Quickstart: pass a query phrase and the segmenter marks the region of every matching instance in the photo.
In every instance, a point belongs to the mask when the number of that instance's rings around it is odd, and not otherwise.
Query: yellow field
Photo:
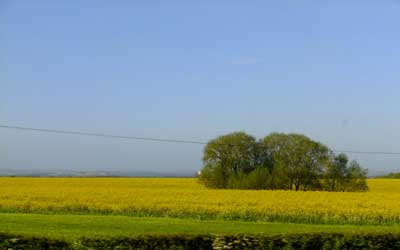
[[[322,223],[400,223],[400,180],[378,179],[369,180],[370,191],[361,193],[273,191],[237,190],[209,190],[198,184],[196,179],[170,178],[0,178],[0,211],[7,212],[27,212],[88,213],[121,214],[151,216],[160,216],[212,218],[275,221]]]

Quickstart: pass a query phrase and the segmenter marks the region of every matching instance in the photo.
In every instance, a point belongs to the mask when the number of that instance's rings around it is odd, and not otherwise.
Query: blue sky
[[[142,136],[206,141],[218,135],[234,131],[245,131],[259,138],[273,131],[303,133],[336,149],[400,152],[400,74],[400,33],[398,27],[400,20],[400,3],[396,1],[281,1],[272,1],[103,1],[1,1],[0,6],[0,120],[2,124]],[[201,167],[202,146],[196,145],[162,144],[87,137],[40,134],[0,129],[0,168],[31,169],[117,170],[141,170],[171,172],[182,171],[195,171]],[[400,156],[380,156],[350,155],[372,171],[400,169]]]

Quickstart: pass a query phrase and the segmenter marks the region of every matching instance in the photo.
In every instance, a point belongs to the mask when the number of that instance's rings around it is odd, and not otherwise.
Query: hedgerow
[[[174,250],[259,250],[312,250],[316,249],[329,250],[351,250],[384,249],[391,250],[400,249],[400,235],[396,234],[361,234],[314,233],[310,234],[266,235],[154,235],[131,237],[103,238],[82,238],[72,241],[57,240],[45,238],[18,236],[6,234],[0,234],[0,250],[90,250],[95,250],[99,249],[110,250],[131,250],[135,249],[140,250],[163,250],[167,249]]]

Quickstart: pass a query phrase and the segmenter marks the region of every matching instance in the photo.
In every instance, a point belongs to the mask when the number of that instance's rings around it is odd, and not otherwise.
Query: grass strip
[[[126,237],[144,235],[187,234],[195,235],[214,234],[263,234],[267,235],[282,234],[313,233],[317,232],[342,233],[400,233],[400,225],[384,226],[360,225],[330,225],[282,223],[252,222],[237,221],[207,220],[168,218],[140,217],[120,216],[109,215],[105,216],[99,215],[53,215],[33,214],[11,213],[0,213],[0,232],[21,235],[71,240],[83,237],[95,238],[98,237]]]

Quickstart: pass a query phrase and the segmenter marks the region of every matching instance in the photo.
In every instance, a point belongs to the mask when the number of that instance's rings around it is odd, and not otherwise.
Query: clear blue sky
[[[218,135],[238,130],[247,132],[259,138],[273,131],[303,133],[334,148],[373,151],[400,151],[400,1],[344,1],[178,1],[9,1],[0,2],[0,120],[2,124],[142,136],[206,141]],[[0,129],[0,168],[21,169],[127,170],[131,169],[169,172],[198,170],[201,166],[202,147],[198,145],[162,144],[87,137],[41,134]],[[400,168],[400,156],[370,156],[350,155],[372,171]]]

